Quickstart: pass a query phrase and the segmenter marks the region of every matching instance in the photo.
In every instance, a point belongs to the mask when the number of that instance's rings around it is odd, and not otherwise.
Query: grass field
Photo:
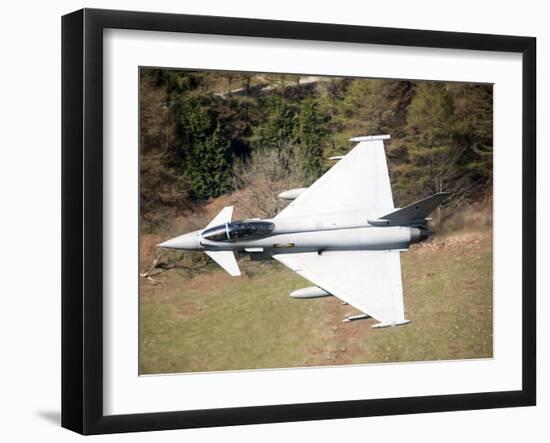
[[[493,341],[492,276],[492,230],[485,229],[476,231],[470,230],[433,238],[401,254],[403,271],[405,314],[413,323],[396,328],[372,329],[373,319],[343,324],[342,318],[358,312],[333,297],[309,300],[294,300],[287,295],[292,291],[312,284],[279,264],[251,262],[246,258],[239,262],[244,275],[239,278],[231,277],[213,264],[192,276],[174,271],[166,272],[160,284],[153,284],[142,279],[140,301],[140,373],[145,374],[371,363],[482,358],[492,357]]]

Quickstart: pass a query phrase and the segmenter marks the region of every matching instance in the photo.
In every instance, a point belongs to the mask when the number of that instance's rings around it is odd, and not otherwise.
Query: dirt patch
[[[369,335],[375,332],[369,327],[375,322],[371,319],[367,320],[360,320],[353,322],[342,322],[345,318],[351,315],[356,315],[360,312],[347,304],[343,304],[341,300],[334,298],[333,303],[327,304],[326,314],[327,316],[327,324],[333,325],[332,328],[334,339],[332,347],[329,353],[331,355],[330,364],[340,365],[345,364],[349,364],[358,361],[358,357],[362,352],[358,345],[361,340],[368,340]]]
[[[155,258],[157,251],[157,245],[162,241],[162,237],[157,234],[144,234],[142,233],[140,237],[140,269],[143,270],[150,266]]]
[[[427,241],[417,244],[411,246],[410,252],[416,254],[432,254],[439,251],[446,250],[454,250],[471,248],[477,250],[481,249],[487,240],[487,233],[483,231],[474,231],[470,232],[464,232],[449,236],[446,235],[433,237]]]
[[[440,217],[434,217],[434,226],[436,231],[442,233],[455,233],[458,231],[470,229],[473,227],[480,229],[487,228],[491,228],[493,224],[493,207],[492,194],[490,191],[487,198],[480,202],[466,206],[458,207],[448,207],[441,209]]]
[[[199,291],[208,290],[215,288],[223,287],[227,285],[231,284],[232,277],[225,272],[210,272],[212,273],[200,274],[197,275],[185,280],[185,285],[186,289],[191,290]]]

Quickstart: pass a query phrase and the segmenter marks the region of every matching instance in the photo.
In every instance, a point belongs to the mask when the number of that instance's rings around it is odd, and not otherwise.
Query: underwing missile
[[[350,316],[344,319],[343,322],[350,322],[364,319],[368,319],[372,318],[370,315],[366,314],[359,314],[361,315]]]

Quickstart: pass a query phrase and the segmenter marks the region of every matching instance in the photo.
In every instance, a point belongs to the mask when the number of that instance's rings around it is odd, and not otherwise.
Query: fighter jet
[[[410,320],[405,320],[400,258],[400,252],[408,250],[410,245],[427,239],[430,233],[428,227],[429,214],[448,198],[449,193],[438,193],[403,208],[394,207],[384,145],[390,135],[379,135],[351,138],[357,145],[344,156],[331,158],[339,161],[308,188],[293,189],[279,194],[280,198],[293,201],[272,219],[232,221],[233,206],[225,207],[205,228],[173,238],[160,244],[164,248],[203,251],[232,276],[239,276],[240,272],[234,251],[247,252],[253,260],[275,259],[315,285],[292,292],[290,296],[297,299],[306,299],[334,296],[363,313],[348,317],[343,321],[351,321],[372,318],[378,321],[373,327],[378,328],[408,324]]]

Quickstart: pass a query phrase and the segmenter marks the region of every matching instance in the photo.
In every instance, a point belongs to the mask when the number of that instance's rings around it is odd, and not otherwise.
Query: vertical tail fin
[[[407,223],[424,220],[427,216],[437,208],[441,203],[447,199],[450,193],[445,192],[441,192],[428,197],[382,217],[380,219],[391,221],[393,223]]]

